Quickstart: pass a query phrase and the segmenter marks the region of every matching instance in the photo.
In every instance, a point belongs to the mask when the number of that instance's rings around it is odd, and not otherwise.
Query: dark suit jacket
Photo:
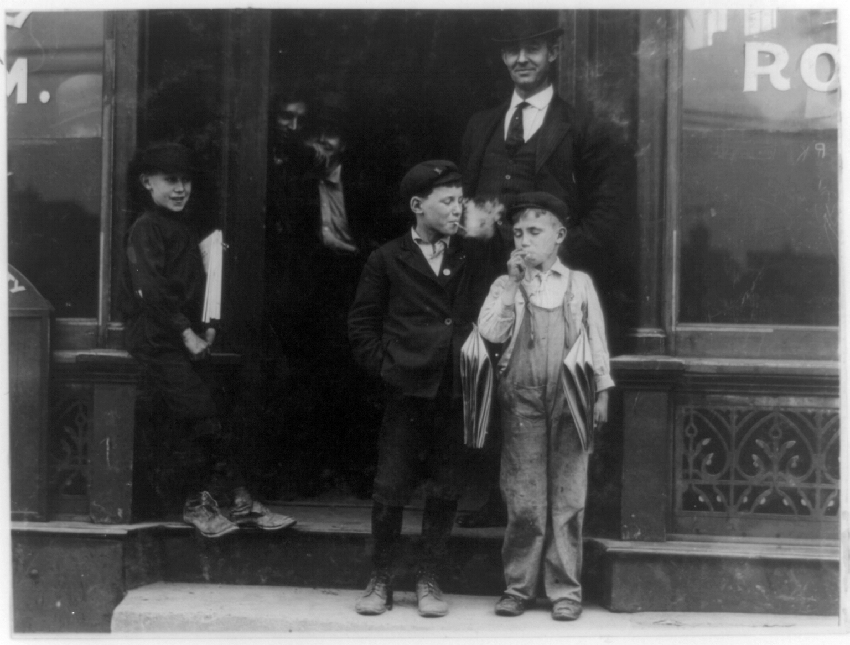
[[[498,274],[504,272],[504,244],[499,236],[487,241],[453,237],[446,252],[439,276],[435,275],[409,232],[382,246],[371,254],[363,271],[355,299],[348,317],[349,338],[355,358],[366,370],[407,395],[428,398],[435,397],[447,370],[447,361],[452,360],[452,393],[460,397],[459,357],[460,349],[470,332],[492,282]]]
[[[597,280],[604,273],[607,256],[613,251],[616,228],[622,214],[621,190],[622,180],[621,168],[625,159],[623,142],[613,125],[579,113],[571,105],[554,95],[538,134],[534,183],[534,189],[551,193],[567,203],[574,214],[564,251],[565,259],[570,266],[586,270]],[[479,179],[486,147],[497,128],[502,127],[510,101],[497,107],[474,114],[468,123],[463,140],[461,162],[465,196],[476,196],[479,192]]]

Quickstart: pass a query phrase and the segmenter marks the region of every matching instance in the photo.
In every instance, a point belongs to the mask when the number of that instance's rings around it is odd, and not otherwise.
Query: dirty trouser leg
[[[503,385],[500,389],[502,409],[501,419],[503,436],[500,483],[507,506],[508,520],[502,551],[507,593],[523,599],[535,598],[540,566],[544,550],[547,527],[548,488],[547,477],[547,429],[543,403],[544,387],[507,386]]]
[[[551,600],[567,599],[581,604],[582,529],[587,488],[588,451],[583,450],[575,427],[568,412],[563,415],[557,431],[553,432],[550,440],[549,463],[551,499],[551,523],[545,551],[544,578],[547,597]]]

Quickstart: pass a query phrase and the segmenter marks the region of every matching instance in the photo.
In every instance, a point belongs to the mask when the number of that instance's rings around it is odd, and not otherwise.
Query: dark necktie
[[[529,103],[523,101],[517,105],[508,127],[508,131],[505,142],[505,146],[509,155],[512,157],[524,142],[523,121],[522,115],[524,108],[529,106]]]

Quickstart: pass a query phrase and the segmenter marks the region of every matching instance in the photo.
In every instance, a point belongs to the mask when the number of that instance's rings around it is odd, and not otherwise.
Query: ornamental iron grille
[[[836,409],[783,407],[765,408],[735,406],[687,405],[679,408],[676,427],[676,513],[716,515],[740,519],[777,518],[817,522],[837,518],[839,506],[839,415]]]
[[[61,388],[62,392],[53,408],[51,418],[49,449],[49,489],[54,510],[61,513],[76,509],[81,503],[85,503],[88,497],[89,471],[89,455],[88,446],[90,433],[92,402],[91,388],[67,386]]]

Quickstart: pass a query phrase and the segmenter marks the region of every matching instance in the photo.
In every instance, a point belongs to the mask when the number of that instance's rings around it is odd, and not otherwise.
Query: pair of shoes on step
[[[387,570],[377,570],[373,572],[365,591],[356,604],[355,609],[360,615],[378,615],[392,609],[393,603],[393,593],[391,577]],[[433,573],[427,572],[422,572],[417,576],[416,589],[418,612],[422,617],[441,617],[446,615],[449,609],[448,605]]]
[[[202,537],[213,538],[222,537],[235,531],[242,527],[252,527],[267,530],[278,530],[292,526],[296,523],[294,519],[271,511],[259,502],[253,500],[245,488],[238,488],[234,493],[234,505],[229,518],[223,515],[216,501],[209,492],[204,491],[186,500],[183,510],[183,520],[196,528]]]
[[[534,605],[534,599],[523,599],[511,594],[505,593],[495,605],[495,611],[496,615],[513,617],[521,615],[530,607]],[[569,599],[560,599],[553,602],[552,607],[552,619],[560,621],[573,621],[578,619],[582,612],[582,608],[581,604]]]

